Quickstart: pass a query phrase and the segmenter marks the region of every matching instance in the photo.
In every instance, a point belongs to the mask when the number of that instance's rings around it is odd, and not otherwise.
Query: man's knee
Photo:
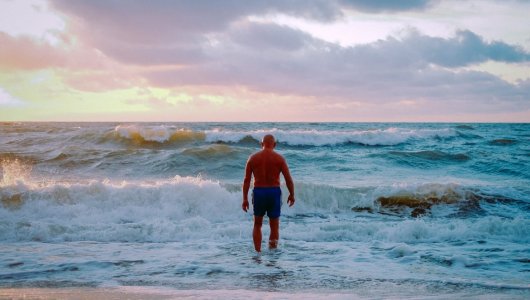
[[[263,217],[259,217],[255,216],[254,219],[254,227],[258,227],[261,228],[262,226],[263,221]]]
[[[279,227],[279,218],[270,218],[269,221],[271,229],[278,229]]]

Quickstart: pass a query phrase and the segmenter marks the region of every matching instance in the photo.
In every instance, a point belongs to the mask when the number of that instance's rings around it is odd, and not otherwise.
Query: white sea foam
[[[85,240],[104,241],[118,241],[159,242],[195,239],[231,239],[249,234],[252,220],[251,214],[241,212],[241,191],[229,191],[217,182],[193,177],[178,177],[168,180],[132,182],[93,181],[82,183],[61,183],[37,184],[20,182],[0,188],[0,241],[81,241]],[[284,231],[287,238],[309,241],[331,241],[336,240],[369,241],[374,239],[398,242],[422,242],[449,241],[465,239],[497,239],[515,241],[530,241],[530,221],[522,217],[511,219],[494,216],[472,219],[427,218],[418,220],[398,217],[388,220],[382,217],[368,221],[364,219],[350,221],[355,215],[350,206],[367,201],[374,201],[375,190],[353,190],[328,188],[324,194],[311,194],[315,190],[301,184],[298,204],[291,208],[284,207],[283,211],[287,218]],[[324,217],[322,223],[308,225],[304,222],[288,221],[297,216],[318,213]]]
[[[202,140],[204,139],[204,133],[199,131],[194,131],[183,128],[177,128],[173,126],[159,125],[158,126],[152,125],[119,125],[115,127],[114,131],[119,137],[138,142],[153,142],[160,143],[184,141]]]
[[[408,219],[383,222],[371,219],[345,220],[331,218],[329,222],[307,225],[294,222],[284,222],[283,237],[290,240],[301,240],[313,242],[322,241],[346,241],[367,242],[375,240],[400,243],[422,243],[463,241],[472,240],[499,240],[519,243],[530,241],[530,222],[522,217],[518,217],[514,219],[506,219],[501,217],[489,216],[477,220],[447,219]]]
[[[141,140],[149,142],[154,142],[163,143],[177,139],[179,135],[183,137],[186,133],[188,137],[196,139],[204,139],[208,142],[219,142],[237,143],[249,136],[259,142],[265,134],[273,134],[279,142],[295,146],[301,146],[306,145],[315,146],[334,145],[348,143],[355,143],[367,145],[394,145],[406,142],[413,139],[425,139],[437,137],[445,138],[455,136],[456,132],[453,128],[437,129],[416,129],[396,128],[392,127],[385,129],[361,130],[340,131],[336,130],[285,130],[276,128],[244,131],[215,129],[203,131],[193,131],[181,128],[176,128],[172,126],[161,125],[157,126],[153,125],[118,125],[114,130],[120,137],[132,140]]]
[[[141,136],[144,140],[149,141],[163,142],[168,141],[172,133],[170,128],[166,126],[153,126],[145,127],[147,126],[127,125],[118,125],[115,129],[119,136],[130,139],[132,139],[136,136]]]
[[[438,137],[446,138],[456,135],[456,131],[450,128],[444,129],[413,129],[395,128],[391,127],[386,129],[363,130],[349,131],[321,130],[285,130],[279,129],[244,131],[206,130],[206,141],[211,142],[219,141],[236,143],[249,136],[258,141],[266,134],[273,134],[279,142],[287,144],[300,146],[305,145],[317,146],[342,144],[347,143],[355,143],[367,145],[394,145],[406,142],[412,139],[422,139]]]
[[[17,159],[9,160],[0,160],[0,187],[5,186],[13,185],[19,182],[27,180],[30,176],[32,167],[28,164],[26,164],[21,161]]]
[[[153,182],[125,182],[115,183],[107,181],[95,181],[74,184],[62,183],[54,183],[40,186],[29,183],[7,186],[0,189],[0,197],[2,204],[0,211],[0,240],[41,240],[45,241],[66,240],[129,241],[171,241],[189,238],[203,238],[211,235],[236,234],[232,227],[214,228],[227,219],[244,219],[244,214],[236,214],[240,208],[239,195],[227,191],[216,182],[194,178],[177,176],[173,179]]]

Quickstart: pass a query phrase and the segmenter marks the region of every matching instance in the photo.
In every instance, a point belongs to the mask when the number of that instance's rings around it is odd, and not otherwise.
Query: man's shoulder
[[[268,151],[262,150],[252,154],[249,156],[249,160],[260,159],[264,156],[272,156],[279,159],[284,160],[284,158],[282,155],[275,151]]]
[[[257,157],[261,154],[262,151],[258,151],[253,153],[249,156],[249,160],[250,159]]]
[[[260,157],[261,151],[259,151],[254,153],[253,153],[250,155],[248,160],[249,162],[254,161],[261,158],[258,157]]]
[[[281,163],[285,162],[285,160],[283,156],[279,153],[275,151],[274,150],[271,154],[277,162],[281,162]]]
[[[283,159],[284,159],[283,155],[282,155],[279,153],[275,151],[274,150],[275,155],[280,158]]]

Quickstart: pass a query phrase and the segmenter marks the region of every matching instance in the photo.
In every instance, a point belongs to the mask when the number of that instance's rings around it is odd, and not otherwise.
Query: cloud
[[[320,40],[303,31],[273,23],[253,22],[251,16],[266,16],[280,14],[326,22],[343,19],[345,10],[379,13],[426,10],[436,5],[438,1],[411,1],[325,0],[305,1],[297,0],[247,1],[242,0],[212,1],[103,1],[53,0],[54,7],[69,16],[69,29],[82,43],[123,64],[139,66],[133,71],[148,80],[151,85],[176,89],[193,86],[241,87],[258,92],[314,98],[333,107],[355,107],[359,103],[413,103],[446,109],[480,110],[485,111],[501,108],[505,110],[515,110],[519,107],[529,108],[530,89],[527,83],[510,84],[489,73],[460,70],[465,67],[489,61],[513,63],[530,61],[530,53],[518,46],[499,41],[488,41],[470,30],[459,30],[451,38],[431,37],[414,29],[399,37],[390,37],[368,44],[346,47]],[[65,66],[54,54],[49,54],[48,64],[55,62],[57,66]],[[49,49],[36,47],[44,53],[48,53]],[[39,60],[35,59],[34,65],[38,66]]]
[[[206,35],[223,32],[235,22],[244,20],[249,16],[261,16],[275,14],[282,14],[325,22],[330,22],[342,18],[344,8],[374,13],[388,11],[399,11],[426,8],[431,1],[375,1],[359,0],[355,1],[337,0],[280,0],[258,1],[235,0],[215,1],[200,0],[194,1],[175,1],[165,0],[153,2],[135,0],[126,2],[97,0],[92,1],[72,0],[52,0],[52,4],[59,10],[72,16],[71,21],[77,23],[71,27],[91,45],[117,60],[122,62],[143,65],[152,63],[157,64],[196,64],[208,61],[208,57],[203,52],[203,47],[211,42]],[[273,31],[268,34],[269,41],[276,38]],[[262,41],[263,45],[268,46],[267,41]]]
[[[98,50],[85,47],[81,44],[71,44],[72,37],[65,35],[60,36],[62,42],[56,45],[52,45],[45,41],[38,40],[34,38],[26,36],[13,37],[0,31],[0,68],[11,70],[32,70],[50,68],[83,69],[100,70],[107,67],[113,63],[104,55]]]
[[[236,27],[230,34],[229,38],[239,45],[244,45],[255,50],[273,50],[277,49],[281,51],[290,51],[288,52],[299,50],[313,42],[313,38],[308,34],[301,31],[284,26],[272,24],[264,24],[248,22],[245,22]]]
[[[69,86],[79,90],[95,92],[127,87],[140,84],[142,80],[123,66],[114,62],[97,50],[88,48],[78,45],[69,44],[69,37],[63,36],[63,43],[56,45],[51,45],[47,42],[38,40],[28,36],[13,37],[0,31],[0,69],[8,72],[17,71],[31,71],[51,68],[57,72]]]
[[[24,69],[28,70],[35,69],[39,69],[51,66],[64,66],[65,64],[64,53],[62,53],[53,47],[46,43],[38,43],[33,39],[25,36],[14,38],[0,31],[0,67],[10,69]]]
[[[489,60],[496,60],[509,62],[528,61],[530,55],[517,47],[499,42],[486,42],[474,33],[467,31],[457,32],[454,37],[446,39],[426,36],[414,31],[400,39],[390,37],[370,44],[348,47],[343,47],[314,38],[308,34],[291,28],[274,24],[258,23],[239,23],[219,37],[220,46],[204,49],[213,62],[188,68],[171,69],[144,73],[153,85],[172,87],[195,85],[244,86],[256,91],[316,97],[322,100],[343,103],[359,101],[383,103],[414,99],[448,102],[472,102],[483,106],[472,108],[486,110],[502,102],[509,103],[504,107],[514,110],[520,105],[529,107],[530,90],[527,85],[510,84],[486,72],[453,70],[448,67],[458,67]]]
[[[87,44],[100,50],[106,54],[121,62],[140,65],[153,64],[166,64],[189,65],[201,63],[208,60],[202,49],[211,42],[206,35],[223,31],[233,23],[252,15],[283,13],[314,19],[325,22],[334,20],[342,16],[342,11],[335,1],[317,0],[307,2],[296,0],[246,1],[240,0],[212,1],[157,1],[153,3],[144,1],[128,1],[124,3],[117,1],[99,1],[53,0],[55,8],[73,17],[70,26]]]
[[[258,1],[234,0],[216,1],[200,0],[194,1],[176,0],[163,0],[152,2],[133,0],[127,2],[98,0],[91,1],[75,0],[52,0],[52,4],[59,10],[77,17],[85,25],[90,26],[95,34],[106,34],[133,43],[164,43],[168,40],[178,40],[182,33],[201,33],[222,31],[232,22],[250,15],[263,15],[273,13],[281,13],[324,21],[330,21],[342,16],[340,8],[336,1],[320,0],[305,1],[297,0],[280,0]]]
[[[6,91],[1,87],[0,88],[0,107],[18,107],[23,106],[26,104],[24,102],[14,97]]]
[[[398,1],[392,0],[381,0],[377,1],[369,0],[342,0],[341,3],[342,4],[353,9],[360,11],[372,13],[389,12],[397,12],[413,10],[423,10],[433,6],[440,1],[426,0],[402,0]]]
[[[489,60],[509,63],[530,61],[530,53],[526,52],[522,47],[511,45],[498,41],[487,42],[480,36],[468,30],[459,30],[454,38],[448,39],[436,38],[424,36],[418,33],[413,34],[408,40],[409,45],[414,45],[414,51],[422,52],[422,56],[428,61],[442,66],[453,67],[464,66],[484,62]]]
[[[134,86],[138,87],[143,85],[143,80],[136,75],[119,68],[105,68],[107,69],[95,70],[58,70],[57,73],[66,85],[79,91],[90,92],[103,92],[118,89],[125,89]]]

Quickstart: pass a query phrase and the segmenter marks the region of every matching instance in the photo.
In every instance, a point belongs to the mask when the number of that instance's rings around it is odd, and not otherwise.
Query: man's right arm
[[[246,212],[248,211],[249,205],[248,198],[248,194],[250,186],[252,174],[251,161],[250,157],[246,165],[245,172],[245,176],[243,184],[243,196],[242,209]]]
[[[282,169],[282,173],[284,177],[289,193],[289,194],[287,202],[290,207],[294,204],[295,200],[294,193],[294,183],[290,174],[290,172],[287,164],[284,158],[283,160]]]

